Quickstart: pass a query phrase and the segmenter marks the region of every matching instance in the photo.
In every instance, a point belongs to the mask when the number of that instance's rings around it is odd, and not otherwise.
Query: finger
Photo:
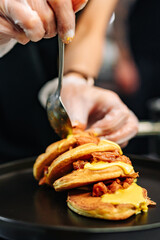
[[[30,0],[28,1],[32,9],[37,12],[43,24],[43,26],[45,30],[45,34],[44,38],[49,38],[53,37],[57,34],[57,30],[56,25],[54,12],[53,11],[49,5],[46,1],[36,1]]]
[[[71,0],[60,0],[62,1],[56,0],[48,0],[48,1],[54,12],[56,17],[57,23],[57,30],[59,35],[64,43],[68,43],[71,42],[74,36],[75,32],[75,13],[74,13]]]
[[[16,1],[14,3],[14,8],[13,6],[13,2],[11,1],[7,1],[7,11],[10,17],[14,22],[14,24],[20,26],[26,35],[28,39],[35,42],[38,41],[44,37],[45,32],[42,21],[41,20],[37,13],[31,9],[31,8],[26,1],[22,2]]]
[[[2,17],[0,17],[0,40],[1,44],[8,42],[11,38],[12,38],[16,39],[19,43],[24,44],[26,44],[29,40],[26,36],[23,31],[17,31],[12,24]]]
[[[98,121],[89,128],[93,129],[96,134],[98,134],[98,136],[103,136],[111,133],[116,131],[118,129],[122,127],[128,118],[129,116],[129,112],[128,108],[124,106],[125,107],[119,108],[115,108],[109,111],[102,119]]]
[[[120,145],[121,148],[125,148],[128,144],[128,141],[125,142],[121,144]]]
[[[84,107],[80,107],[80,105],[77,109],[77,104],[71,103],[70,102],[69,106],[65,106],[68,114],[70,118],[73,128],[74,127],[80,124],[83,125],[83,129],[85,129],[87,125],[88,115],[88,113],[85,109],[84,111]]]
[[[80,11],[80,10],[84,8],[88,1],[89,0],[72,0],[73,8],[74,12]]]
[[[116,131],[113,133],[109,135],[105,135],[104,137],[109,140],[113,141],[121,145],[128,141],[133,137],[135,136],[138,131],[138,121],[134,114],[131,111],[130,116],[127,121],[126,124],[117,131]]]

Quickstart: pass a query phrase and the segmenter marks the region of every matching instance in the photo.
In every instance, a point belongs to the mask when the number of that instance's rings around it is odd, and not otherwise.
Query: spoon
[[[70,134],[72,133],[72,127],[71,122],[64,106],[62,102],[60,94],[61,94],[62,81],[63,77],[64,57],[64,44],[60,38],[61,37],[58,37],[59,51],[59,67],[58,82],[58,86],[55,92],[55,93],[50,94],[47,101],[47,106],[46,104],[48,118],[51,126],[55,131],[61,138],[65,138]]]

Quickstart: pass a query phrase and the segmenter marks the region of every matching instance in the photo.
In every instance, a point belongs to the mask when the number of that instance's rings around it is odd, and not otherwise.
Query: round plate
[[[157,203],[157,207],[150,207],[147,213],[138,214],[126,220],[120,221],[110,221],[98,219],[93,219],[81,216],[78,215],[67,208],[66,202],[67,192],[57,193],[50,187],[38,186],[38,182],[33,177],[32,169],[35,158],[31,158],[6,164],[0,166],[0,236],[9,238],[10,239],[48,239],[62,239],[62,237],[73,239],[87,239],[92,236],[92,239],[98,235],[99,239],[105,239],[111,235],[113,240],[117,236],[122,236],[123,239],[134,238],[138,236],[142,239],[140,234],[146,234],[145,240],[151,234],[160,234],[160,196],[159,192],[160,184],[160,162],[150,159],[134,156],[130,156],[135,170],[139,172],[138,184],[147,189],[150,198]]]

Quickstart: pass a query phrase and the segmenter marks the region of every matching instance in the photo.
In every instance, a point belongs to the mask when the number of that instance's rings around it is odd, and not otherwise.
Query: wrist
[[[69,71],[71,72],[66,73],[64,76],[63,84],[70,83],[77,84],[75,85],[80,84],[92,86],[94,85],[94,78],[92,77],[87,77],[89,76],[82,74],[84,73],[76,72],[72,71],[74,72]]]

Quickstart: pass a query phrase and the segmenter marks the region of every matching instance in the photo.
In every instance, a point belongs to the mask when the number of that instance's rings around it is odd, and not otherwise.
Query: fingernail
[[[75,12],[77,12],[81,10],[85,7],[86,3],[85,1],[84,3],[79,6],[79,8],[77,8]]]
[[[79,11],[84,8],[88,1],[89,0],[84,0],[78,1],[80,0],[76,0],[72,1],[73,4],[73,8],[75,12]]]
[[[73,29],[70,30],[64,34],[63,41],[66,45],[67,44],[71,42],[73,40],[75,33]]]

